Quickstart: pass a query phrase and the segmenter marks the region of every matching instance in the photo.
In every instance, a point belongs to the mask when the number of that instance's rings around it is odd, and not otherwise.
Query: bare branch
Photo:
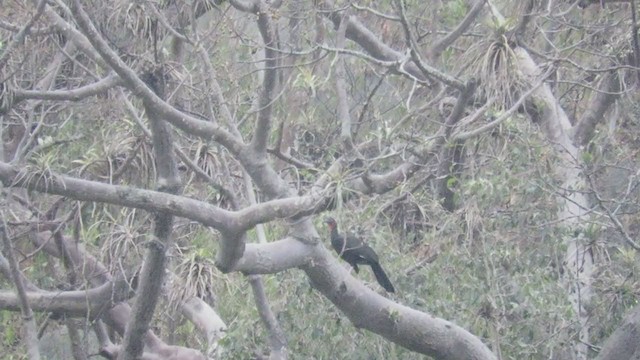
[[[474,4],[462,21],[458,25],[457,27],[445,36],[438,40],[429,50],[429,58],[433,59],[439,57],[442,52],[448,47],[453,44],[453,42],[461,36],[478,17],[486,2],[486,0],[476,0]]]
[[[271,350],[271,353],[269,357],[270,360],[287,360],[287,342],[284,333],[270,307],[268,301],[263,285],[262,278],[258,275],[249,275],[248,278],[251,285],[258,312],[263,323],[267,331]]]
[[[338,58],[335,64],[335,86],[337,99],[338,103],[337,108],[338,119],[341,125],[341,131],[342,145],[347,153],[352,153],[355,148],[352,137],[352,133],[351,118],[349,112],[348,98],[346,90],[345,78],[344,59],[340,54],[335,54]],[[348,21],[344,20],[349,17],[346,13],[340,23],[337,33],[336,46],[339,48],[345,48],[345,34]]]
[[[127,300],[133,296],[133,291],[130,287],[129,282],[125,279],[120,279],[107,282],[97,287],[85,290],[61,291],[54,292],[41,290],[25,292],[25,298],[30,304],[33,310],[40,312],[52,312],[57,314],[78,317],[87,317],[93,319],[102,316],[106,310],[110,309],[117,303]],[[9,292],[0,292],[0,308],[12,311],[21,311],[21,308],[19,296]]]
[[[324,247],[315,247],[313,258],[303,269],[309,277],[313,286],[321,292],[345,314],[357,328],[364,328],[380,335],[408,349],[440,359],[464,360],[473,359],[492,360],[496,358],[491,352],[479,339],[460,327],[450,322],[396,303],[378,294],[351,276],[348,271],[333,258]]]
[[[435,78],[449,86],[459,90],[463,90],[465,86],[463,82],[426,64],[421,58],[418,48],[417,43],[409,25],[406,15],[404,0],[396,0],[399,11],[400,21],[403,27],[404,32],[409,53],[413,62],[418,68],[422,72],[423,76],[427,78],[431,77]]]
[[[198,119],[179,111],[161,99],[137,76],[133,70],[126,65],[108,45],[91,22],[88,16],[83,10],[79,0],[74,0],[72,4],[72,11],[78,24],[96,50],[123,80],[132,92],[143,99],[146,105],[175,126],[190,133],[207,138],[211,137],[222,144],[233,153],[238,154],[244,146],[241,141],[226,130],[216,124]]]
[[[0,180],[7,186],[14,186],[23,187],[42,192],[66,196],[85,201],[98,201],[149,210],[170,212],[175,215],[192,219],[200,222],[205,225],[219,229],[223,229],[237,221],[233,217],[232,212],[227,211],[206,203],[182,197],[155,191],[112,185],[54,174],[51,178],[44,177],[37,179],[44,174],[37,175],[21,172],[9,164],[0,162]]]
[[[63,101],[79,101],[88,97],[104,93],[110,89],[123,83],[121,79],[116,74],[112,74],[94,83],[73,89],[63,90],[44,91],[40,90],[24,90],[18,89],[14,90],[15,98],[15,102],[35,99],[40,100]]]
[[[272,120],[272,111],[277,80],[277,64],[278,66],[276,47],[278,46],[269,7],[263,0],[256,0],[255,10],[257,10],[258,22],[258,27],[264,43],[264,54],[265,58],[263,84],[258,103],[258,117],[254,134],[251,145],[256,154],[261,157],[266,157],[266,152]]]
[[[29,32],[31,28],[34,24],[40,18],[43,13],[46,2],[45,0],[39,0],[36,10],[35,14],[31,18],[18,33],[14,36],[12,41],[7,44],[0,55],[0,71],[4,68],[9,58],[15,47],[23,43],[26,36]]]
[[[346,37],[359,45],[368,53],[375,58],[382,61],[394,62],[401,61],[405,58],[405,54],[394,50],[380,40],[377,36],[354,17],[351,17],[347,20]],[[324,13],[333,23],[336,28],[339,28],[342,18],[339,10],[335,10],[333,2],[329,0],[318,1],[320,7]],[[424,77],[424,73],[417,67],[415,63],[409,63],[405,66],[408,74],[422,82],[429,81]]]
[[[7,228],[4,214],[0,214],[0,237],[2,237],[3,247],[11,272],[11,279],[16,287],[17,295],[13,298],[16,300],[15,304],[17,309],[21,311],[24,324],[24,340],[27,352],[31,360],[36,360],[40,359],[40,355],[38,345],[37,328],[29,297],[27,296],[24,283],[16,259],[13,244],[7,232]],[[9,296],[15,296],[12,292]]]
[[[154,224],[154,239],[150,241],[144,258],[144,262],[141,270],[137,296],[132,311],[133,315],[127,325],[124,336],[123,351],[117,359],[124,360],[134,360],[142,355],[144,335],[148,332],[164,281],[167,260],[166,253],[173,245],[172,233],[173,229],[173,215],[168,212],[160,212],[155,215]],[[154,157],[156,161],[157,175],[157,189],[161,192],[175,195],[181,192],[180,183],[174,152],[174,145],[170,126],[152,109],[146,108],[151,127]],[[165,85],[161,68],[148,75],[154,77],[155,91],[160,98],[164,98]]]
[[[234,269],[245,274],[272,274],[307,264],[313,252],[312,248],[303,243],[298,239],[290,237],[284,239],[263,244],[247,244],[244,254]]]
[[[617,73],[613,72],[605,75],[601,82],[603,88],[602,91],[598,91],[593,95],[593,99],[589,102],[589,106],[573,129],[574,134],[573,137],[575,142],[583,146],[587,146],[593,138],[595,131],[596,125],[601,122],[604,117],[605,112],[612,106],[619,97],[620,83]]]

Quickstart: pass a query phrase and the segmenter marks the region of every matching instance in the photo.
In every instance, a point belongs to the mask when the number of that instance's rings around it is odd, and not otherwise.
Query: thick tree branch
[[[313,247],[306,244],[295,238],[289,237],[284,239],[264,244],[247,244],[244,254],[234,269],[245,274],[272,274],[293,268],[300,267],[307,264],[313,252]]]
[[[345,61],[342,55],[338,53],[336,55],[338,58],[335,64],[335,85],[337,100],[337,112],[338,120],[341,125],[341,130],[340,135],[342,140],[342,144],[346,153],[351,154],[347,157],[353,156],[352,152],[355,148],[352,137],[352,124],[349,112],[348,97],[346,90],[345,73]],[[346,13],[340,23],[337,33],[336,46],[339,48],[345,48],[345,34],[348,21],[344,20],[350,18]]]
[[[124,279],[120,279],[107,282],[97,287],[85,290],[63,291],[57,291],[55,292],[42,290],[25,292],[26,299],[30,304],[33,310],[40,312],[52,312],[56,314],[78,317],[86,317],[94,319],[102,316],[106,310],[110,309],[116,304],[132,297],[133,293],[128,281]],[[0,308],[5,310],[16,311],[20,311],[20,299],[16,294],[8,292],[0,292]]]
[[[218,340],[222,338],[227,330],[227,326],[215,311],[205,302],[199,298],[193,296],[192,298],[184,302],[182,306],[183,315],[196,326],[201,333],[205,334],[206,340],[207,338],[208,347],[206,352],[209,357],[218,358]]]
[[[204,202],[160,192],[123,186],[111,185],[93,181],[84,180],[57,174],[44,174],[40,172],[30,172],[24,168],[20,171],[15,167],[0,161],[0,180],[8,187],[22,187],[46,193],[70,197],[78,200],[102,202],[143,209],[158,211],[166,211],[178,216],[189,218],[217,229],[224,229],[237,223],[238,219],[230,212]],[[258,209],[258,213],[265,216],[264,209]]]
[[[173,229],[173,216],[169,211],[155,213],[154,226],[154,237],[148,245],[141,272],[137,296],[132,311],[133,315],[125,330],[122,353],[118,356],[118,360],[134,360],[142,356],[144,335],[148,332],[159,299],[165,276],[167,259],[165,254],[173,245],[172,233]],[[180,179],[178,173],[171,127],[162,119],[160,115],[147,106],[146,108],[151,128],[154,158],[156,163],[157,179],[157,188],[159,192],[175,195],[181,192]],[[164,98],[165,86],[162,69],[160,68],[149,75],[154,78],[154,90],[160,98]]]
[[[450,322],[396,303],[378,294],[350,275],[323,246],[314,247],[314,255],[310,262],[303,269],[309,277],[313,286],[322,293],[348,317],[355,327],[367,329],[411,350],[434,357],[435,359],[464,360],[472,359],[492,360],[496,358],[491,352],[479,339],[460,327]]]
[[[264,72],[262,88],[259,96],[258,107],[258,116],[255,130],[251,145],[255,153],[262,157],[266,157],[267,143],[269,139],[272,120],[272,111],[277,80],[277,67],[278,63],[277,58],[277,42],[273,22],[271,18],[272,14],[270,8],[264,0],[256,0],[256,10],[258,28],[262,37],[264,45]]]
[[[394,50],[383,42],[370,30],[354,17],[351,17],[347,20],[346,37],[361,46],[365,51],[378,60],[396,62],[401,61],[405,58],[405,54]],[[332,0],[324,0],[318,2],[320,7],[324,13],[333,23],[335,28],[339,28],[342,18],[340,11],[336,10]],[[404,66],[407,73],[419,80],[424,81],[429,80],[424,77],[424,73],[417,67],[415,63],[409,63]]]
[[[575,142],[580,145],[585,146],[592,140],[595,132],[596,125],[601,122],[604,117],[605,112],[611,107],[619,97],[620,85],[620,81],[616,72],[606,73],[601,82],[602,91],[598,91],[594,94],[589,106],[573,129],[573,137]]]

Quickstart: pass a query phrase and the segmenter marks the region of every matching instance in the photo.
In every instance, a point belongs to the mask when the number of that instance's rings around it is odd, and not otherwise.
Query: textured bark
[[[621,324],[607,340],[595,360],[635,360],[640,359],[640,334],[640,306],[636,306],[623,320]]]

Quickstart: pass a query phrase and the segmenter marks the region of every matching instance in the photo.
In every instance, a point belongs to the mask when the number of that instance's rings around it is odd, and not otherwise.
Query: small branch
[[[640,246],[629,234],[625,229],[624,226],[614,212],[606,206],[605,202],[600,193],[597,189],[595,182],[592,176],[585,172],[585,176],[588,181],[595,198],[599,206],[599,207],[603,209],[606,215],[613,224],[615,228],[622,236],[629,246],[638,251],[640,251]]]
[[[79,101],[88,97],[104,93],[110,89],[123,83],[121,79],[116,74],[112,74],[94,83],[73,89],[65,90],[42,91],[38,90],[27,90],[15,89],[14,92],[15,96],[14,100],[16,103],[23,100],[35,100],[68,101]]]
[[[406,15],[404,0],[396,0],[396,5],[397,3],[401,24],[402,24],[409,53],[414,64],[419,68],[425,78],[432,77],[451,87],[455,88],[462,91],[466,85],[463,82],[428,65],[422,60],[418,49],[417,43],[409,25]]]
[[[477,18],[484,7],[486,0],[477,0],[473,6],[465,17],[458,25],[455,29],[445,36],[437,41],[431,48],[429,51],[430,57],[431,59],[439,57],[442,52],[464,33],[469,27]]]
[[[266,150],[271,154],[284,161],[300,169],[315,169],[315,165],[306,161],[298,159],[294,157],[289,154],[284,154],[279,148],[277,148]]]
[[[380,40],[375,34],[354,17],[351,17],[347,20],[346,37],[361,46],[366,52],[379,61],[386,62],[403,62],[406,55],[393,49]],[[321,9],[325,9],[323,12],[333,23],[336,28],[339,28],[342,17],[339,10],[335,10],[333,2],[330,0],[317,1]],[[429,79],[425,77],[423,71],[417,67],[415,63],[408,63],[402,71],[406,71],[409,76],[416,79],[418,82],[430,85]]]
[[[248,278],[251,285],[258,312],[268,334],[271,351],[269,358],[271,360],[287,360],[287,341],[284,333],[270,307],[268,301],[263,285],[262,278],[258,275],[250,275]]]
[[[30,304],[16,259],[12,242],[7,233],[7,228],[4,213],[0,217],[0,231],[6,256],[11,272],[11,278],[16,288],[20,309],[24,323],[24,340],[28,355],[30,360],[36,360],[40,359],[40,355],[38,345],[37,328],[34,316]]]

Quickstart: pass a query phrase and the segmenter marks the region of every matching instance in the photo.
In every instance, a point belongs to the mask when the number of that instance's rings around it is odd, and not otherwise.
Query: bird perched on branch
[[[396,292],[387,275],[379,263],[379,258],[373,249],[356,237],[350,236],[346,236],[339,234],[336,220],[328,216],[324,221],[328,226],[331,232],[331,244],[334,249],[342,259],[349,263],[357,274],[359,271],[358,264],[370,265],[378,283],[388,292]]]

